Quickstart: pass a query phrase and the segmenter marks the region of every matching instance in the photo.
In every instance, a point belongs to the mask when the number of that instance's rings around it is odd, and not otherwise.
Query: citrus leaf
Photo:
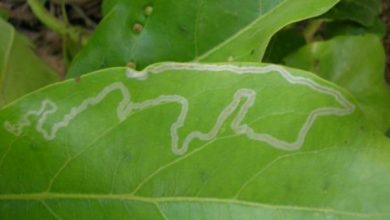
[[[388,140],[370,128],[361,112],[347,93],[310,73],[281,66],[245,63],[227,64],[202,64],[163,63],[153,65],[140,72],[120,67],[103,70],[83,76],[80,81],[70,80],[52,85],[30,94],[0,110],[0,219],[9,219],[222,219],[385,219],[389,217],[390,194],[390,145]]]
[[[379,129],[385,132],[390,128],[390,115],[387,113],[390,108],[390,87],[385,81],[384,73],[385,71],[385,54],[381,40],[378,36],[369,34],[361,36],[349,36],[337,37],[331,40],[323,42],[316,42],[305,46],[285,59],[287,65],[318,73],[321,77],[334,82],[347,89],[357,98],[362,108],[371,121],[376,124]]]
[[[292,22],[319,15],[330,9],[339,0],[309,0],[305,1],[289,0],[267,0],[263,1],[253,0],[219,0],[215,1],[193,0],[184,0],[178,1],[174,0],[158,1],[151,0],[133,1],[122,0],[117,2],[109,11],[86,46],[73,61],[68,72],[68,76],[72,77],[106,67],[130,65],[141,69],[150,64],[161,61],[221,61],[225,62],[229,60],[254,61],[260,61],[271,36],[283,27]]]
[[[38,58],[31,49],[31,45],[24,37],[17,33],[13,27],[2,19],[0,19],[0,32],[2,33],[0,36],[0,107],[21,96],[45,85],[59,80],[58,75]]]
[[[103,16],[106,16],[119,0],[103,0],[102,3],[102,10]]]

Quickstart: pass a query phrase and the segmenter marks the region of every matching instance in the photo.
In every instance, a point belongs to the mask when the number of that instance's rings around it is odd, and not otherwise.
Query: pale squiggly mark
[[[140,103],[131,102],[130,97],[130,93],[124,84],[120,82],[117,82],[105,87],[97,96],[85,99],[81,104],[71,109],[63,118],[63,119],[55,123],[49,131],[43,128],[43,125],[47,119],[48,116],[56,112],[58,108],[55,103],[48,99],[44,100],[41,104],[41,108],[37,111],[32,110],[26,113],[19,122],[14,125],[7,121],[5,122],[4,127],[10,132],[17,136],[22,134],[24,127],[28,127],[32,124],[29,118],[32,116],[40,117],[37,124],[36,129],[47,140],[54,140],[59,130],[68,126],[71,121],[77,116],[92,106],[96,105],[103,101],[108,95],[115,91],[120,91],[123,98],[118,105],[116,112],[119,120],[121,121],[125,120],[132,111],[142,110],[151,107],[169,103],[177,103],[181,105],[181,112],[179,115],[177,122],[173,123],[171,127],[172,141],[178,142],[178,137],[177,130],[183,126],[188,110],[188,103],[186,99],[177,95],[162,95],[155,99],[151,99]],[[171,147],[174,152],[179,152],[177,144]]]
[[[205,72],[227,72],[237,74],[264,74],[277,73],[292,84],[300,84],[308,87],[320,93],[334,97],[337,102],[341,105],[341,108],[331,107],[324,107],[313,110],[306,119],[298,134],[297,139],[293,142],[287,142],[274,137],[266,133],[256,133],[250,126],[241,123],[250,108],[254,103],[256,94],[254,90],[244,89],[238,90],[234,96],[233,100],[221,113],[218,118],[216,123],[209,133],[205,134],[198,131],[194,131],[187,136],[182,147],[188,147],[189,142],[196,138],[205,141],[209,140],[215,137],[224,122],[238,107],[241,98],[246,97],[247,99],[234,119],[231,125],[232,130],[237,134],[244,134],[250,139],[265,142],[276,148],[284,150],[298,150],[303,144],[306,136],[309,130],[315,121],[320,116],[332,115],[339,116],[344,116],[352,113],[355,109],[355,105],[345,98],[340,92],[335,89],[319,84],[311,79],[299,76],[295,76],[281,66],[271,65],[262,67],[256,66],[241,66],[229,64],[218,65],[214,64],[180,63],[162,63],[164,64],[153,65],[147,68],[143,71],[136,71],[129,69],[127,73],[127,77],[143,80],[147,79],[148,73],[159,74],[168,71],[182,70],[193,71],[200,73]]]
[[[46,99],[41,102],[41,106],[39,110],[27,112],[19,121],[19,122],[13,125],[9,122],[7,120],[4,124],[5,129],[16,136],[20,136],[22,134],[23,130],[24,127],[28,127],[32,125],[30,118],[33,116],[37,117],[41,116],[43,117],[48,114],[53,113],[57,111],[57,106],[51,101],[47,99]],[[39,120],[36,126],[36,129],[39,130],[42,128],[42,124],[43,120]]]
[[[186,98],[178,95],[162,95],[154,99],[150,99],[139,103],[132,102],[129,91],[123,83],[117,82],[105,87],[97,96],[87,98],[78,106],[71,108],[70,112],[64,116],[62,120],[54,124],[50,131],[46,131],[43,127],[48,115],[55,113],[57,110],[57,105],[53,102],[49,100],[43,100],[40,110],[27,112],[17,124],[13,125],[6,121],[4,125],[6,129],[17,136],[23,132],[23,128],[31,125],[30,117],[33,116],[39,117],[36,129],[47,140],[54,140],[59,129],[67,127],[72,120],[79,114],[88,109],[89,106],[93,106],[102,102],[107,95],[119,89],[123,98],[117,106],[117,116],[120,121],[125,120],[131,111],[139,111],[148,108],[168,103],[178,103],[181,107],[181,111],[176,121],[172,124],[170,129],[171,135],[171,144],[172,152],[177,155],[182,155],[186,153],[192,140],[197,139],[204,141],[209,141],[216,137],[226,120],[238,109],[238,112],[234,118],[230,126],[234,133],[245,135],[252,140],[264,142],[278,149],[286,150],[290,151],[299,149],[303,144],[308,131],[319,116],[331,115],[342,116],[350,114],[355,110],[355,106],[350,102],[338,91],[332,88],[321,85],[310,79],[292,75],[282,67],[271,65],[263,67],[252,66],[219,65],[203,64],[195,64],[165,63],[150,67],[140,72],[128,69],[127,73],[127,77],[145,81],[148,77],[148,73],[162,73],[168,71],[183,70],[187,70],[199,72],[206,71],[220,72],[222,71],[237,74],[266,74],[275,72],[278,73],[289,82],[293,84],[302,84],[320,93],[333,96],[338,103],[342,106],[341,108],[331,107],[324,107],[313,110],[309,115],[301,128],[295,141],[291,142],[284,141],[266,133],[256,133],[248,124],[241,124],[248,111],[254,103],[256,98],[256,91],[244,88],[237,90],[231,103],[227,105],[219,115],[213,127],[207,134],[200,131],[193,131],[186,136],[181,147],[179,145],[178,129],[184,126],[188,111],[188,102]],[[241,107],[240,106],[241,100],[245,100]]]

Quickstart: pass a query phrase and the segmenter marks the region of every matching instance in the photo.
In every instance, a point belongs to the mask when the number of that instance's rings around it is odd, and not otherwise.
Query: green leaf
[[[380,38],[371,34],[362,36],[349,36],[337,37],[329,41],[312,43],[302,48],[296,52],[288,56],[285,61],[288,66],[296,67],[318,73],[321,77],[334,82],[347,89],[357,98],[362,108],[371,121],[377,125],[385,133],[390,127],[390,115],[388,111],[390,108],[390,86],[386,83],[384,78],[385,66],[385,53]]]
[[[161,63],[149,67],[141,72],[123,68],[111,68],[83,76],[80,82],[70,80],[52,85],[30,94],[0,111],[0,185],[0,219],[260,219],[388,219],[390,203],[390,142],[367,125],[363,115],[349,95],[334,85],[310,73],[273,65],[247,64],[201,64]]]
[[[9,12],[6,8],[2,8],[1,6],[0,11],[0,19],[2,19],[7,20],[9,17]]]
[[[334,21],[326,23],[324,27],[323,28],[322,33],[324,37],[328,39],[333,37],[345,35],[355,35],[374,34],[378,35],[380,37],[384,37],[386,34],[386,28],[384,23],[381,18],[377,17],[371,26],[365,27],[355,23],[346,21]]]
[[[337,20],[350,20],[360,24],[364,26],[370,26],[374,24],[375,20],[380,15],[381,11],[381,7],[382,1],[380,0],[341,0],[336,6],[323,16],[323,17],[332,19]]]
[[[159,1],[149,0],[131,1],[123,0],[117,2],[99,25],[95,33],[87,45],[74,60],[67,75],[72,77],[103,68],[115,66],[136,65],[138,70],[150,64],[161,61],[226,61],[230,60],[253,61],[260,61],[272,35],[286,25],[296,21],[322,14],[331,8],[339,0],[309,0],[305,1],[287,0],[267,0],[263,1],[253,0],[218,0],[214,1],[192,0],[173,0]]]
[[[386,28],[384,22],[378,17],[372,26],[365,27],[350,21],[329,21],[318,19],[314,19],[307,23],[303,31],[302,29],[303,23],[298,23],[287,27],[275,34],[272,38],[267,48],[263,61],[267,63],[285,64],[284,59],[290,54],[307,44],[307,42],[311,42],[320,41],[325,39],[329,39],[340,36],[344,36],[374,34],[381,38],[385,36],[386,32]],[[309,36],[306,43],[304,33],[309,29]],[[309,25],[313,25],[313,29],[310,29]]]
[[[58,75],[38,58],[31,49],[31,44],[22,35],[18,34],[12,26],[0,18],[0,99],[0,107],[25,94],[45,85],[59,80]]]
[[[103,16],[106,16],[119,0],[103,0],[102,3],[102,10]]]

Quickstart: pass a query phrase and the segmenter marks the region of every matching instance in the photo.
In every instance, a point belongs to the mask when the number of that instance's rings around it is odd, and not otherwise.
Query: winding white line
[[[264,142],[278,149],[290,151],[300,149],[304,143],[306,135],[315,121],[320,116],[333,115],[338,116],[342,116],[350,114],[355,110],[355,106],[349,101],[338,91],[332,88],[319,84],[308,78],[293,75],[283,68],[279,66],[271,65],[263,67],[253,66],[222,65],[202,64],[165,63],[152,66],[140,72],[128,69],[127,73],[127,77],[145,81],[148,77],[148,73],[157,74],[169,71],[184,70],[198,72],[227,72],[237,74],[261,74],[278,73],[291,84],[300,84],[308,87],[320,93],[334,97],[341,107],[323,107],[313,110],[306,119],[299,132],[294,142],[288,142],[277,138],[267,133],[257,133],[247,124],[242,123],[248,111],[254,103],[256,98],[256,92],[251,89],[242,88],[237,90],[233,96],[232,102],[227,105],[220,113],[213,127],[207,134],[200,131],[193,131],[186,136],[180,147],[178,131],[184,125],[188,111],[188,102],[186,98],[178,95],[162,95],[153,99],[149,99],[139,103],[132,102],[130,93],[126,86],[121,82],[116,82],[107,86],[95,96],[87,98],[79,105],[74,107],[59,121],[55,123],[50,130],[45,130],[43,126],[46,121],[48,116],[56,112],[59,109],[55,103],[47,99],[42,101],[40,109],[28,111],[15,125],[7,121],[4,124],[5,129],[17,136],[19,136],[23,133],[23,129],[32,125],[30,117],[37,117],[38,121],[36,125],[36,129],[47,141],[55,139],[59,130],[68,126],[71,121],[91,106],[97,105],[105,99],[111,92],[119,91],[123,98],[118,105],[116,111],[119,120],[122,121],[126,119],[132,111],[139,111],[148,108],[170,103],[180,104],[181,110],[176,121],[172,124],[170,129],[171,135],[171,148],[173,153],[177,155],[182,155],[186,153],[191,142],[195,139],[206,141],[216,138],[220,130],[227,119],[238,110],[230,125],[232,130],[237,134],[245,135],[250,139],[257,141]]]

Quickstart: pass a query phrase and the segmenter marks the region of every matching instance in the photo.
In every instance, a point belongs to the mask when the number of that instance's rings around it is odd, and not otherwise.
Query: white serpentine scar
[[[247,124],[242,123],[248,111],[254,103],[256,98],[256,92],[251,89],[242,88],[237,90],[233,96],[232,102],[227,105],[220,113],[214,125],[210,131],[206,133],[199,131],[193,131],[186,136],[180,147],[178,131],[182,126],[183,128],[189,108],[188,102],[186,98],[178,95],[162,95],[156,98],[137,103],[131,101],[130,93],[126,86],[121,82],[116,82],[109,85],[102,89],[96,96],[87,98],[79,105],[71,108],[69,112],[59,121],[55,123],[50,130],[45,130],[43,127],[48,116],[56,112],[58,108],[56,104],[48,99],[42,101],[40,109],[28,111],[15,125],[7,121],[4,124],[5,129],[17,136],[22,134],[24,128],[32,125],[30,119],[33,115],[38,118],[36,129],[47,140],[54,140],[59,130],[68,126],[71,121],[91,106],[97,105],[101,102],[110,94],[115,91],[120,91],[123,98],[118,105],[116,111],[119,120],[122,121],[126,119],[132,111],[137,111],[156,106],[168,103],[175,103],[181,105],[181,111],[176,121],[172,124],[170,129],[171,135],[171,148],[173,153],[177,155],[182,155],[186,153],[192,140],[197,139],[204,141],[208,141],[215,138],[227,119],[238,109],[238,112],[231,122],[230,127],[236,134],[245,135],[250,139],[257,141],[264,142],[278,149],[290,151],[300,149],[310,128],[318,117],[327,115],[344,116],[350,114],[355,110],[355,106],[349,101],[338,91],[332,88],[319,84],[308,78],[293,75],[285,69],[279,66],[269,65],[264,67],[254,66],[220,65],[213,64],[179,63],[165,63],[157,65],[151,66],[143,71],[139,72],[128,68],[127,77],[145,81],[148,77],[148,73],[157,74],[168,71],[183,70],[187,70],[201,73],[202,71],[222,72],[220,71],[236,74],[260,74],[277,73],[292,84],[300,84],[308,87],[320,93],[334,97],[341,107],[323,107],[315,109],[309,114],[301,128],[294,142],[288,142],[277,138],[267,133],[257,133]],[[240,106],[241,100],[245,100],[241,107]]]

